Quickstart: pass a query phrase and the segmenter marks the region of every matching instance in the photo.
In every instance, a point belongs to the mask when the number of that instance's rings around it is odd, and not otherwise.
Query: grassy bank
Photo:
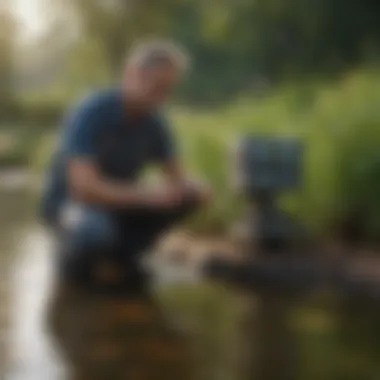
[[[300,217],[315,231],[322,234],[335,233],[344,226],[357,227],[366,239],[374,239],[380,236],[380,137],[380,75],[367,72],[355,72],[337,84],[284,87],[268,98],[256,99],[244,99],[217,111],[195,111],[175,109],[171,114],[185,159],[190,169],[211,182],[216,192],[216,205],[196,221],[197,227],[218,230],[225,228],[241,211],[240,203],[228,186],[228,152],[230,143],[244,133],[297,136],[304,141],[307,151],[304,188],[299,194],[289,194],[284,199],[284,204]],[[46,132],[25,139],[25,143],[30,147],[28,155],[19,160],[39,169],[43,168],[52,148],[54,138]],[[26,151],[20,146],[19,152]]]
[[[189,112],[179,111],[173,114],[183,146],[183,150],[187,161],[192,169],[201,174],[213,184],[217,195],[216,206],[206,217],[202,216],[202,224],[222,226],[229,222],[239,214],[241,209],[228,186],[228,145],[241,134],[247,133],[266,135],[288,135],[297,136],[304,141],[306,147],[305,178],[303,190],[298,194],[289,194],[284,199],[284,204],[295,213],[315,231],[321,234],[334,234],[343,229],[360,235],[365,239],[376,239],[380,234],[380,87],[379,76],[365,72],[353,73],[339,83],[332,85],[298,87],[294,88],[286,87],[269,99],[257,100],[246,99],[216,113],[193,114]]]

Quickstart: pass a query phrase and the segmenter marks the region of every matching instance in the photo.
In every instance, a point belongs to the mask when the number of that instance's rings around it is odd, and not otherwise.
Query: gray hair
[[[189,68],[190,64],[189,56],[180,46],[173,42],[169,41],[152,41],[135,44],[129,52],[127,58],[127,64],[131,64],[146,67],[151,67],[168,64],[173,65],[184,72]]]

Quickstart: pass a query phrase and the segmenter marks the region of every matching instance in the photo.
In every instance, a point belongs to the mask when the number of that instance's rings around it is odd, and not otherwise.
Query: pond
[[[0,378],[8,380],[123,379],[267,380],[278,379],[313,380],[371,380],[380,379],[380,308],[341,300],[333,296],[291,299],[273,295],[262,296],[235,291],[225,286],[203,282],[195,284],[167,284],[155,292],[155,297],[148,300],[116,300],[79,295],[59,288],[54,281],[51,244],[46,233],[35,220],[33,199],[24,192],[11,190],[0,192],[0,301]]]

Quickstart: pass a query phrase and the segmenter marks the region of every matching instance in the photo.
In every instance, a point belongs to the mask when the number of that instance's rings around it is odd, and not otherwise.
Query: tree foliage
[[[0,7],[0,108],[6,107],[12,97],[13,85],[14,54],[17,25],[10,12],[2,12]]]
[[[118,71],[127,47],[139,37],[154,36],[169,36],[184,44],[193,55],[195,71],[181,93],[189,100],[217,100],[226,98],[255,84],[255,78],[262,75],[275,82],[289,75],[295,76],[316,72],[329,73],[349,67],[369,58],[376,57],[379,50],[380,30],[377,18],[380,13],[380,3],[370,0],[359,2],[352,0],[255,0],[218,1],[214,0],[112,0],[65,0],[75,13],[84,33],[94,38],[104,47],[111,70]]]

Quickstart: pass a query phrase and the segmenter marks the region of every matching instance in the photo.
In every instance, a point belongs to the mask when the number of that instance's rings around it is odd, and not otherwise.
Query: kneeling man
[[[138,46],[128,56],[121,86],[96,93],[85,100],[71,113],[62,131],[61,138],[48,175],[48,179],[43,198],[43,214],[45,222],[57,232],[61,243],[59,266],[65,278],[82,284],[88,283],[99,260],[106,259],[112,261],[126,276],[128,286],[132,287],[144,280],[138,263],[140,254],[150,247],[162,232],[209,200],[209,192],[189,182],[177,158],[174,140],[159,108],[174,90],[187,66],[186,56],[179,47],[167,42],[155,42]],[[157,188],[144,187],[137,181],[144,168],[153,163],[159,164],[163,170],[164,185]]]

